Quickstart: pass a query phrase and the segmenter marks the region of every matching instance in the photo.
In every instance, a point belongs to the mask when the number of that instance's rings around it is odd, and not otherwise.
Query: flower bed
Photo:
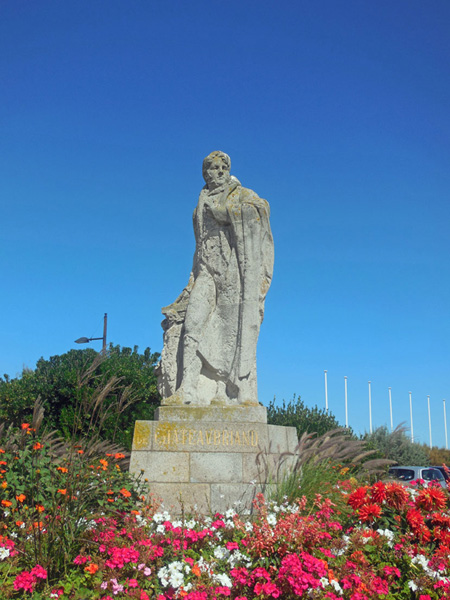
[[[65,462],[46,463],[45,446],[24,429],[25,443],[16,451],[0,450],[0,515],[0,599],[15,598],[77,600],[153,599],[162,600],[208,600],[229,598],[239,600],[282,598],[369,600],[376,598],[429,600],[450,599],[450,518],[447,493],[438,487],[405,488],[399,484],[378,482],[370,486],[358,486],[355,480],[342,481],[333,491],[334,504],[330,497],[318,495],[311,505],[303,498],[294,503],[270,503],[261,496],[256,498],[254,515],[245,517],[230,509],[224,514],[211,517],[186,516],[174,519],[154,502],[142,507],[132,481],[118,468],[119,455],[81,463],[78,452]],[[29,471],[20,473],[16,467],[28,451]],[[96,483],[97,506],[88,494],[92,492],[92,482]],[[84,484],[85,499],[74,490]]]

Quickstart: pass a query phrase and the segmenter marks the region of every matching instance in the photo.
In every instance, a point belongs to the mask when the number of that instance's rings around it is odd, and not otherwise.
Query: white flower
[[[183,574],[177,571],[170,575],[169,581],[171,586],[176,589],[180,587],[184,582],[184,578]]]
[[[170,514],[166,511],[165,511],[161,513],[155,513],[153,516],[153,521],[156,523],[161,523],[166,521],[170,521]]]
[[[410,580],[408,583],[408,586],[413,592],[417,590],[418,588],[414,581]]]
[[[329,585],[329,581],[328,578],[324,577],[323,576],[320,580],[320,585],[321,583],[322,587],[325,587]]]
[[[197,523],[196,522],[194,519],[191,519],[191,520],[185,523],[185,528],[188,529],[194,529]]]
[[[135,516],[137,523],[142,526],[146,525],[147,523],[147,519],[146,519],[139,514]]]
[[[248,522],[245,525],[245,529],[247,532],[251,532],[253,531],[253,527],[252,523]]]
[[[267,516],[267,523],[272,526],[275,526],[277,522],[277,519],[275,514],[271,513]]]
[[[421,554],[417,554],[416,556],[412,558],[411,562],[414,564],[418,564],[422,566],[422,568],[426,570],[428,566],[428,560],[425,556]]]
[[[157,526],[156,531],[158,533],[164,534],[165,533],[165,529],[164,525],[161,524]]]
[[[219,560],[226,558],[228,556],[229,552],[226,548],[221,546],[218,546],[214,548],[214,556]]]
[[[343,590],[337,580],[332,579],[330,582],[331,586],[333,587],[336,592],[342,595],[343,594]]]
[[[228,509],[225,513],[225,517],[228,519],[232,519],[236,513],[235,512],[233,509]]]
[[[228,575],[224,574],[215,574],[214,577],[215,581],[219,583],[219,584],[223,586],[232,587],[232,582]]]
[[[169,575],[167,567],[162,567],[158,572],[157,574],[159,579],[160,579],[161,583],[164,587],[167,587],[169,583],[168,576]]]
[[[172,523],[172,526],[175,528],[179,528],[183,526],[183,525],[182,521],[178,520],[174,520]]]
[[[4,560],[5,558],[9,557],[10,553],[10,551],[9,549],[4,547],[0,547],[0,560]]]
[[[387,529],[383,530],[384,529],[378,529],[377,532],[378,534],[387,538],[389,539],[387,540],[391,540],[394,538],[394,534],[391,530]]]

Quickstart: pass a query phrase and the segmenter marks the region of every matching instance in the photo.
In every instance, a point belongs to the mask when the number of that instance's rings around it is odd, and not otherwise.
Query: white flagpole
[[[345,397],[345,418],[346,428],[348,428],[348,406],[347,387],[347,376],[344,376]]]
[[[412,405],[412,394],[413,393],[409,392],[409,396],[410,412],[411,433],[411,442],[414,442],[413,420]]]
[[[393,430],[393,421],[392,404],[392,400],[391,387],[389,387],[389,399],[390,415],[390,419],[391,433]]]
[[[327,370],[324,370],[325,391],[325,407],[327,413],[328,411],[328,398],[327,379]]]
[[[370,434],[372,434],[372,411],[371,392],[371,381],[368,381],[369,401],[369,424]]]
[[[430,395],[427,395],[428,411],[429,432],[429,445],[431,449],[432,447],[432,440],[431,421],[430,401]]]
[[[445,437],[445,448],[448,449],[447,429],[446,408],[445,399],[443,399],[443,403],[444,419]]]

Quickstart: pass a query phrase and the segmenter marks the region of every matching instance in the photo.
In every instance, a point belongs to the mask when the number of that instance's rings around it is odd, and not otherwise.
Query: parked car
[[[411,483],[421,479],[428,483],[433,481],[440,484],[445,489],[447,489],[446,481],[443,474],[438,468],[434,467],[408,466],[394,466],[389,468],[388,475],[403,482],[408,485],[411,485]]]
[[[442,473],[447,484],[447,487],[450,487],[450,471],[448,468],[441,465],[442,466],[434,466],[431,468],[438,469]]]

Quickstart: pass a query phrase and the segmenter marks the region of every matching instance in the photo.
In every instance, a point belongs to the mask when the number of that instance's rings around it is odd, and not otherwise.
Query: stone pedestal
[[[196,510],[202,513],[221,512],[233,507],[238,512],[251,510],[253,497],[259,492],[267,493],[292,463],[293,457],[289,454],[294,452],[298,442],[295,427],[268,425],[265,406],[206,406],[162,406],[155,413],[156,421],[136,421],[130,465],[130,470],[137,474],[144,470],[144,478],[148,480],[151,493],[162,499],[165,507],[174,513]]]

